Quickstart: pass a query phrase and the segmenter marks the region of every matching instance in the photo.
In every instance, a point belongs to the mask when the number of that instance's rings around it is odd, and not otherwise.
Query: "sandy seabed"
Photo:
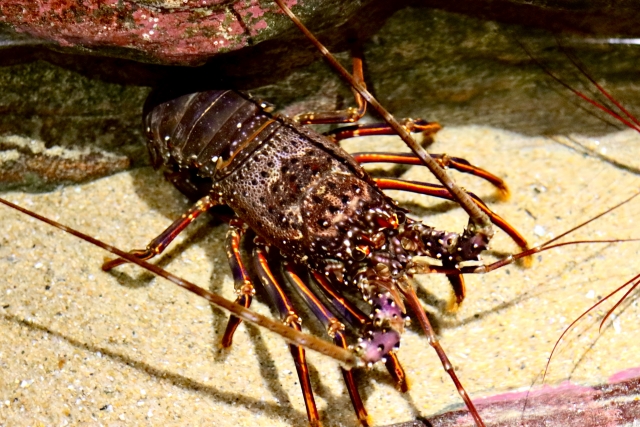
[[[128,265],[110,275],[99,270],[106,252],[4,207],[0,208],[0,426],[123,425],[305,426],[306,415],[295,369],[283,339],[252,326],[240,326],[230,351],[218,349],[227,316],[200,299]],[[539,379],[553,345],[567,325],[601,297],[640,271],[639,243],[573,245],[535,256],[531,268],[513,265],[483,276],[467,276],[468,298],[456,315],[441,312],[449,296],[446,278],[434,276],[420,276],[421,294],[427,297],[443,345],[468,392],[475,398],[526,388]],[[463,157],[505,179],[511,190],[511,200],[501,202],[491,186],[476,178],[452,172],[457,182],[483,199],[534,244],[546,241],[632,195],[640,186],[634,162],[640,162],[640,138],[631,132],[581,140],[586,148],[576,149],[575,141],[533,138],[489,128],[474,126],[441,130],[430,151]],[[5,193],[3,197],[124,249],[143,247],[187,208],[187,201],[152,169],[139,169],[83,185],[62,188],[47,194]],[[425,339],[415,328],[405,332],[399,356],[411,380],[412,390],[404,396],[395,390],[382,366],[357,376],[367,408],[376,426],[411,420],[461,406],[460,397]],[[640,342],[635,335],[640,313],[635,299],[618,310],[599,335],[597,320],[603,309],[583,321],[570,333],[551,363],[546,383],[555,384],[568,379],[579,384],[600,384],[617,372],[640,365]],[[172,245],[160,264],[175,273],[233,300],[233,286],[224,252],[225,225],[213,226],[200,220]],[[312,379],[324,426],[352,426],[357,423],[336,362],[309,351]],[[453,204],[407,193],[389,193],[428,224],[459,232],[466,224],[465,214]],[[639,198],[575,234],[576,239],[640,237]],[[349,151],[402,149],[401,143],[391,138],[349,142]],[[502,231],[494,238],[487,261],[518,250]],[[410,167],[401,178],[434,182],[424,168]],[[258,300],[251,308],[268,315],[269,308]]]

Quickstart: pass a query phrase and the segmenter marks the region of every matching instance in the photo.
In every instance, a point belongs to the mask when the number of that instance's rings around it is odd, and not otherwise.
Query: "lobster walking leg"
[[[273,276],[262,248],[256,247],[253,252],[254,265],[261,282],[273,303],[277,308],[280,314],[282,321],[288,326],[298,331],[301,331],[301,321],[289,299],[283,289]],[[312,427],[321,427],[321,424],[311,386],[305,351],[303,348],[291,343],[289,346],[300,382],[301,387],[309,421]]]
[[[348,348],[346,338],[343,332],[344,326],[322,303],[296,273],[289,263],[285,267],[285,276],[293,283],[294,287],[302,297],[318,319],[323,323],[329,336],[333,338],[335,344],[344,348]],[[365,427],[370,425],[369,418],[359,393],[357,387],[352,371],[341,368],[342,374],[346,384],[353,405],[360,423]]]
[[[347,320],[349,324],[355,328],[365,326],[369,319],[364,313],[351,302],[338,294],[322,275],[316,272],[312,272],[313,278],[330,301],[332,306],[339,310],[339,312]],[[409,385],[406,374],[397,357],[394,351],[390,351],[386,359],[385,366],[394,380],[397,389],[403,393],[409,391]]]
[[[351,107],[344,110],[321,112],[310,112],[301,114],[294,117],[294,121],[300,124],[329,124],[354,123],[360,120],[366,112],[366,103],[362,95],[352,87],[352,90],[357,107],[355,108]],[[397,135],[396,131],[386,123],[377,123],[373,124],[357,124],[350,126],[342,127],[323,133],[338,142],[344,139],[361,136],[384,135]],[[413,133],[420,132],[426,135],[432,135],[438,132],[442,128],[437,122],[428,122],[422,119],[404,119],[402,125],[406,130]],[[353,72],[353,79],[366,88],[366,84],[364,80],[362,53],[358,50],[352,50]]]
[[[474,165],[464,159],[456,157],[451,157],[445,154],[430,154],[442,167],[454,169],[458,171],[476,176],[485,180],[497,187],[502,197],[505,201],[509,196],[509,190],[505,182],[500,178],[488,171]],[[411,153],[394,153],[372,152],[353,153],[354,158],[359,164],[370,163],[387,163],[413,165],[423,165],[418,157]]]
[[[395,130],[386,123],[371,123],[369,124],[358,124],[342,127],[328,131],[324,134],[330,137],[336,141],[341,141],[345,139],[362,136],[371,136],[390,135],[397,136]],[[408,131],[414,133],[420,132],[430,137],[442,129],[440,124],[436,122],[428,122],[422,119],[403,119],[402,126]],[[419,165],[424,165],[420,161]]]
[[[401,364],[395,351],[390,351],[386,357],[385,366],[390,374],[394,380],[396,387],[400,392],[405,393],[409,390],[410,386],[404,369]]]
[[[437,339],[430,323],[421,304],[420,303],[411,283],[406,280],[400,288],[408,304],[414,312],[420,324],[428,339],[430,345],[434,348],[440,359],[444,369],[448,373],[455,385],[459,394],[463,400],[478,427],[484,427],[484,423],[481,418],[469,396],[463,387],[455,372],[454,368]]]
[[[186,212],[159,235],[150,242],[144,250],[132,250],[131,253],[142,260],[148,260],[163,252],[170,243],[190,224],[203,213],[215,206],[220,204],[216,197],[208,195],[199,200]],[[128,262],[122,258],[106,261],[102,266],[102,271],[108,271],[118,266]]]
[[[241,239],[245,232],[245,225],[241,220],[235,219],[230,222],[230,228],[227,234],[226,251],[231,270],[233,275],[235,287],[235,291],[238,295],[235,303],[243,306],[249,308],[256,290],[250,279],[241,257],[240,250]],[[226,348],[231,346],[234,333],[241,322],[238,317],[231,315],[221,341],[222,347]]]
[[[396,179],[382,178],[374,178],[374,180],[381,189],[398,190],[412,192],[450,200],[455,200],[447,189],[440,185]],[[504,231],[524,250],[528,250],[528,244],[525,238],[511,225],[501,217],[490,210],[481,199],[472,193],[468,193],[471,198],[475,203],[490,219],[490,221]]]
[[[347,123],[352,123],[356,122],[362,118],[366,112],[366,103],[363,97],[356,90],[352,88],[357,107],[355,108],[351,107],[344,110],[324,112],[311,112],[298,115],[293,120],[301,124],[324,124]],[[362,54],[357,50],[352,51],[353,71],[353,77],[365,87],[362,62]]]
[[[445,154],[433,154],[428,154],[443,168],[452,168],[461,172],[471,174],[486,180],[498,188],[503,200],[507,200],[509,196],[509,189],[503,180],[490,172],[473,165],[465,159],[449,156]],[[338,142],[349,138],[365,136],[396,135],[394,129],[385,123],[375,123],[340,127],[324,134]],[[361,152],[352,154],[354,158],[359,164],[370,163],[387,163],[413,165],[424,165],[420,158],[412,153]],[[427,122],[421,119],[404,119],[403,126],[410,132],[421,132],[427,136],[431,136],[441,129],[440,124],[433,122]]]

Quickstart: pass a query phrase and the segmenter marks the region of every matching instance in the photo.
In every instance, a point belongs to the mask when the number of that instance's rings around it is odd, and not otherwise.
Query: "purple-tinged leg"
[[[316,317],[322,322],[326,329],[329,336],[333,339],[336,344],[344,348],[348,347],[343,331],[345,327],[322,303],[313,292],[296,273],[290,264],[285,264],[284,273],[287,278],[305,301]],[[359,393],[357,387],[352,371],[341,368],[342,374],[344,379],[356,414],[362,426],[366,427],[372,425]]]
[[[356,328],[365,326],[369,319],[363,312],[348,300],[336,293],[332,286],[329,283],[320,273],[312,272],[313,277],[330,302],[347,321],[352,326]],[[409,389],[409,383],[405,372],[397,356],[394,351],[390,351],[386,357],[385,366],[394,380],[398,390],[406,393]]]
[[[301,321],[289,299],[281,286],[274,277],[271,271],[264,253],[263,249],[256,247],[253,252],[254,265],[261,282],[280,314],[282,321],[290,327],[299,331],[301,330]],[[321,424],[311,386],[305,351],[302,347],[291,344],[289,346],[300,382],[301,387],[309,421],[312,427],[320,427]]]
[[[247,271],[243,263],[240,252],[240,243],[246,229],[244,224],[241,220],[235,219],[230,222],[230,228],[227,233],[226,244],[226,252],[234,280],[235,291],[238,296],[235,302],[240,305],[249,308],[256,290],[250,279]],[[234,333],[241,322],[240,319],[232,315],[229,319],[227,326],[221,341],[222,347],[226,348],[231,346]]]

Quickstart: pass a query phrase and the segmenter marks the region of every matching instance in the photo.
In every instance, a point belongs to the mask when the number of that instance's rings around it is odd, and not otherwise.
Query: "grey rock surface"
[[[286,344],[277,336],[252,327],[240,326],[231,349],[222,352],[218,346],[227,316],[196,297],[127,265],[108,275],[99,270],[106,253],[3,207],[0,212],[0,272],[0,418],[13,426],[70,424],[153,425],[286,426],[305,426],[306,416],[295,372]],[[443,346],[471,397],[489,402],[504,392],[525,392],[534,381],[537,385],[554,343],[571,321],[602,297],[638,273],[638,243],[572,245],[536,255],[530,268],[514,265],[480,276],[467,276],[468,297],[457,315],[445,312],[451,294],[446,279],[433,275],[419,277],[419,294],[431,318]],[[543,243],[638,191],[638,174],[542,137],[529,137],[485,127],[446,128],[437,135],[432,151],[460,155],[506,179],[512,194],[510,201],[498,201],[491,186],[462,174],[453,174],[457,182],[489,202],[489,206],[517,227],[532,244]],[[188,208],[186,201],[151,168],[141,168],[85,184],[68,186],[46,194],[8,193],[3,197],[125,249],[142,247]],[[461,407],[460,397],[422,334],[411,327],[404,335],[399,355],[412,383],[407,395],[397,393],[382,366],[356,376],[375,427],[403,422]],[[640,342],[633,338],[640,313],[634,297],[621,306],[599,334],[598,327],[604,308],[585,318],[568,334],[552,361],[545,383],[552,385],[569,379],[576,385],[602,384],[619,372],[640,366]],[[210,225],[204,217],[186,231],[158,263],[173,272],[233,300],[233,285],[224,251],[225,226]],[[313,385],[325,427],[355,425],[356,420],[336,362],[309,352]],[[468,219],[456,205],[406,193],[390,192],[413,216],[441,229],[461,231]],[[637,200],[570,236],[570,240],[639,237]],[[624,146],[625,155],[640,159],[638,135],[630,131],[582,142],[609,152]],[[517,250],[504,233],[498,233],[484,259],[488,262]],[[347,149],[401,149],[401,142],[391,139],[351,142]],[[401,173],[404,179],[432,181],[425,168],[413,167]],[[251,307],[269,316],[270,308],[258,299]],[[303,313],[303,325],[321,333],[307,313]]]
[[[610,118],[606,124],[594,108],[544,74],[538,62],[554,71],[562,80],[585,93],[593,92],[594,86],[582,77],[561,48],[568,45],[586,66],[590,75],[632,111],[637,110],[638,97],[636,47],[593,42],[613,32],[590,27],[581,35],[559,32],[563,27],[549,25],[555,32],[499,22],[530,24],[551,11],[571,10],[568,6],[538,5],[528,14],[501,15],[485,3],[478,15],[501,20],[487,21],[424,6],[430,3],[415,2],[413,7],[384,9],[379,3],[363,9],[349,30],[364,42],[365,70],[368,86],[387,108],[398,117],[408,116],[440,121],[445,126],[477,124],[495,126],[534,135],[579,132],[598,135],[623,126]],[[285,32],[298,41],[268,41],[213,58],[203,68],[169,67],[124,59],[53,50],[23,36],[1,44],[0,71],[0,135],[33,140],[25,145],[46,147],[47,156],[15,144],[16,138],[0,141],[0,148],[6,152],[0,165],[0,187],[5,188],[51,189],[59,184],[81,182],[128,168],[148,164],[140,123],[143,102],[152,87],[185,86],[196,88],[223,86],[246,90],[276,105],[285,114],[341,108],[353,104],[351,92],[320,59],[308,65],[318,53],[291,28]],[[335,39],[328,30],[319,36],[336,50],[346,49],[347,30]],[[579,16],[606,8],[598,3],[593,10],[572,10]],[[458,2],[450,2],[448,9],[463,12]],[[620,15],[627,9],[610,7],[609,12]],[[348,52],[339,55],[348,66]],[[626,21],[619,18],[621,35]],[[553,36],[561,35],[561,45]],[[530,51],[533,60],[520,45]]]

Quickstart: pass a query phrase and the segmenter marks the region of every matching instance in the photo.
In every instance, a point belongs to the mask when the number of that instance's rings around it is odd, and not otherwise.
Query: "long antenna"
[[[249,323],[262,327],[276,333],[289,342],[313,350],[330,357],[342,363],[348,369],[365,364],[350,351],[308,334],[302,333],[281,323],[264,316],[206,290],[155,265],[142,260],[133,255],[62,224],[0,198],[1,203],[52,226],[57,228],[101,248],[142,268],[168,280],[176,285],[205,299],[217,307],[225,310],[237,317]]]

